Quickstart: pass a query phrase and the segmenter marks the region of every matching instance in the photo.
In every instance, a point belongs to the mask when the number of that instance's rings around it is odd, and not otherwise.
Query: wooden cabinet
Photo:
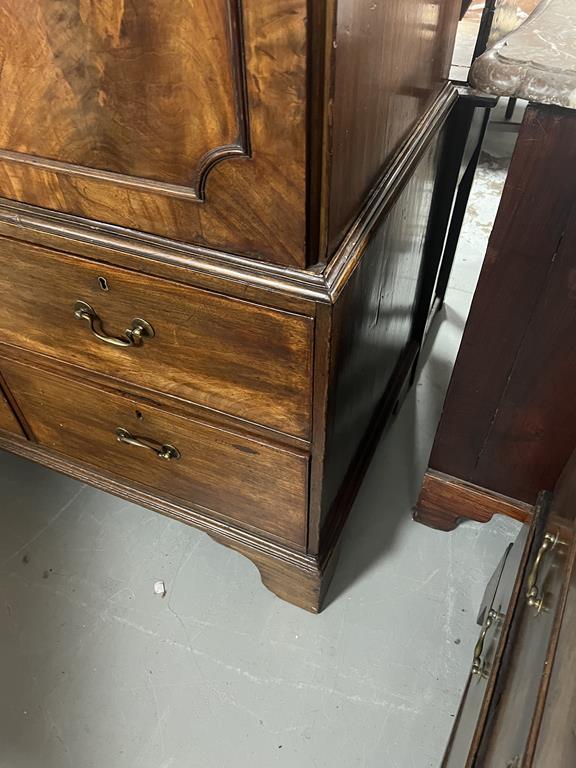
[[[325,259],[327,241],[334,250],[392,155],[444,86],[458,14],[458,0],[396,0],[375,6],[356,0],[309,2],[305,0],[152,0],[79,3],[74,0],[0,0],[1,37],[0,196],[182,241],[301,267]]]
[[[376,4],[347,0],[159,0],[80,2],[69,0],[0,0],[0,369],[28,441],[1,426],[0,446],[198,527],[252,559],[273,592],[312,611],[319,610],[336,558],[338,539],[376,438],[403,396],[421,343],[428,299],[423,287],[438,264],[431,237],[446,130],[458,93],[447,81],[460,0],[398,0]],[[1,419],[13,419],[5,403]]]

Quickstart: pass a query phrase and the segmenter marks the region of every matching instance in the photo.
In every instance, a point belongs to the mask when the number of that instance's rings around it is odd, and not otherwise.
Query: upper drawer
[[[309,436],[313,319],[287,313],[114,267],[104,265],[11,240],[1,240],[0,245],[0,340],[114,377],[304,438]],[[143,319],[152,327],[154,335],[132,346],[116,346],[109,342],[123,338],[135,319]],[[89,305],[96,315],[91,322],[74,315],[78,301]],[[92,332],[111,338],[106,342]]]

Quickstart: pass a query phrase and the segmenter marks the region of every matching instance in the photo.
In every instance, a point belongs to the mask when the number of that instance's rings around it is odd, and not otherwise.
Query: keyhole
[[[144,417],[141,411],[140,410],[136,410],[135,413],[136,418],[139,420],[143,420]]]
[[[99,286],[102,291],[109,291],[109,285],[105,277],[100,276],[98,279]]]

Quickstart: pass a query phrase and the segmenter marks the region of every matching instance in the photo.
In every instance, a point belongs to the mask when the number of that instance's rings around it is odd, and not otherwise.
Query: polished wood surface
[[[321,520],[325,520],[336,503],[348,470],[354,467],[354,457],[364,440],[380,404],[387,395],[396,370],[409,350],[414,319],[417,309],[419,285],[431,206],[433,183],[437,166],[439,136],[427,148],[412,176],[385,216],[374,226],[364,252],[362,261],[351,276],[334,307],[330,365],[332,374],[329,384],[329,407],[327,415],[325,461]]]
[[[156,490],[159,495],[165,494],[205,508],[219,516],[266,531],[301,547],[305,546],[306,494],[308,461],[306,456],[172,414],[131,397],[104,391],[45,372],[37,376],[33,368],[4,360],[0,367],[35,438],[40,444],[63,454],[80,458],[92,465]],[[134,435],[163,444],[173,445],[181,454],[181,459],[166,461],[158,458],[152,451],[119,442],[115,436],[119,426]]]
[[[4,118],[0,118],[0,196],[197,244],[205,244],[285,264],[305,266],[306,192],[306,3],[302,0],[219,0],[190,1],[144,0],[135,4],[111,0],[94,5],[63,0],[37,0],[24,6],[16,0],[1,0],[0,81]]]
[[[524,522],[530,519],[532,511],[531,506],[481,487],[466,482],[454,477],[428,469],[425,474],[417,503],[413,515],[414,519],[438,530],[449,531],[454,530],[463,519],[470,519],[479,522],[487,522],[496,514],[502,514]]]
[[[572,684],[573,680],[573,671],[576,667],[576,570],[574,560],[576,548],[572,554],[571,576],[556,649],[551,670],[545,704],[536,743],[532,748],[532,764],[534,768],[573,768],[576,760],[576,734],[574,728],[574,714],[576,710],[576,685]]]
[[[393,153],[444,86],[450,65],[459,12],[459,0],[437,0],[427,3],[410,0],[390,0],[373,4],[362,0],[340,0],[337,6],[333,98],[329,231],[328,239],[330,252],[337,246],[368,193],[377,181]]]
[[[495,606],[502,631],[496,654],[487,670],[487,684],[477,719],[463,722],[462,716],[466,710],[472,683],[467,687],[443,765],[457,768],[568,768],[576,763],[576,746],[572,716],[576,687],[571,670],[574,657],[575,578],[576,548],[575,525],[576,453],[574,453],[554,491],[552,498],[548,492],[539,494],[528,538],[522,546],[523,556],[518,570],[517,586],[508,606]],[[463,738],[474,728],[474,738]],[[463,748],[458,752],[454,751],[458,743]],[[512,551],[518,548],[519,540]]]
[[[239,5],[236,0],[171,1],[169,14],[162,0],[141,0],[136,4],[107,0],[95,4],[58,0],[34,0],[25,7],[17,0],[3,0],[0,7],[5,55],[0,84],[5,107],[0,118],[0,158],[7,159],[15,152],[23,163],[57,162],[64,172],[89,175],[100,170],[100,178],[128,186],[164,189],[174,195],[202,197],[206,174],[215,160],[236,154],[247,154],[247,121],[241,53],[239,49]]]
[[[16,416],[9,403],[3,391],[0,382],[0,431],[8,432],[20,436],[24,436],[24,434]]]
[[[325,558],[320,559],[291,545],[283,544],[261,533],[253,532],[232,524],[229,520],[221,520],[208,510],[200,507],[191,507],[174,498],[159,496],[157,492],[134,481],[128,481],[103,469],[91,466],[77,457],[69,457],[34,443],[0,432],[0,450],[6,450],[105,491],[205,532],[218,542],[237,551],[251,560],[260,572],[265,586],[284,600],[315,614],[321,610],[332,573],[337,561],[338,549],[333,546]]]
[[[458,0],[400,0],[372,5],[360,0],[309,5],[302,0],[222,0],[216,2],[180,0],[167,5],[167,0],[144,0],[136,5],[117,0],[79,6],[71,0],[34,0],[26,9],[16,0],[1,0],[0,91],[5,108],[0,123],[0,196],[38,206],[297,268],[323,261],[332,254],[401,143],[430,106],[446,82],[458,14]]]
[[[7,396],[29,440],[2,432],[0,446],[195,526],[250,558],[274,593],[313,612],[320,610],[336,560],[340,535],[378,435],[401,404],[423,339],[419,319],[428,313],[422,287],[429,280],[433,205],[443,128],[456,101],[457,91],[443,80],[459,0],[375,3],[293,0],[203,0],[79,3],[68,0],[32,0],[26,10],[13,0],[0,0],[0,98],[5,109],[0,117],[0,365],[8,382]],[[141,340],[127,332],[144,319],[150,326],[140,343],[112,347],[110,340]],[[76,313],[78,300],[91,306],[93,327]],[[346,140],[358,150],[343,154],[346,125],[355,129]]]
[[[304,438],[309,436],[313,322],[310,318],[275,310],[109,266],[37,248],[17,241],[0,240],[0,340],[90,369],[209,408]],[[136,347],[118,348],[95,338],[86,322],[75,318],[74,307],[78,299],[88,303],[102,319],[104,332],[119,338],[134,318],[142,318],[151,324],[156,335]]]
[[[574,271],[576,267],[576,212],[573,180],[576,176],[576,112],[532,104],[526,111],[449,388],[428,468],[528,504],[533,504],[540,489],[553,489],[576,441],[576,403],[572,395],[572,384],[576,377],[574,298]],[[426,522],[424,508],[420,519]]]
[[[483,606],[483,619],[480,623],[479,635],[484,637],[480,658],[481,674],[470,674],[441,768],[472,768],[477,747],[482,736],[488,714],[488,704],[492,695],[496,681],[495,676],[490,674],[490,670],[498,668],[503,652],[503,639],[507,637],[511,622],[511,615],[505,620],[510,607],[516,600],[522,584],[522,579],[533,532],[527,524],[522,529],[497,571],[492,594],[488,595]]]
[[[544,595],[545,605],[541,611],[528,605],[525,596],[527,589],[525,578],[521,599],[515,617],[513,640],[513,650],[504,661],[504,669],[499,675],[506,680],[492,716],[490,731],[485,737],[479,751],[481,764],[491,768],[512,763],[518,756],[522,758],[525,754],[544,673],[549,662],[549,647],[561,600],[568,565],[569,545],[565,542],[556,544],[549,552],[542,556],[537,583]],[[544,530],[551,535],[560,537],[560,529],[549,519]],[[535,543],[537,553],[542,544],[541,536]]]

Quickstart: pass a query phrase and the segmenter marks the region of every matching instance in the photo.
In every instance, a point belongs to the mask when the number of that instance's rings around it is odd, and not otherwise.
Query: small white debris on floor
[[[164,581],[160,580],[155,582],[154,587],[154,593],[162,597],[165,597],[167,593],[166,587]]]

